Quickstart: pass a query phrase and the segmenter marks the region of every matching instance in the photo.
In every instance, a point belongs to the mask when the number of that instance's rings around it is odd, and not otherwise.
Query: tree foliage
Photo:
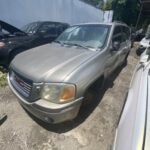
[[[139,0],[84,0],[82,1],[88,2],[88,3],[100,8],[100,9],[107,10],[111,10],[111,8],[114,12],[114,14],[113,19],[116,20],[122,21],[128,24],[129,25],[135,25],[136,23],[139,12],[140,7],[139,2]]]
[[[133,25],[137,24],[136,23],[136,22],[138,15],[140,7],[139,2],[138,4],[138,0],[116,0],[113,4],[114,16],[114,20],[118,20],[123,21],[130,25],[132,24]]]
[[[135,27],[137,19],[139,12],[140,7],[139,2],[138,0],[108,0],[104,2],[103,3],[101,6],[103,6],[100,8],[105,9],[111,9],[115,12],[114,13],[113,19],[116,20],[122,21],[128,24],[129,25],[134,25]]]
[[[111,10],[112,8],[112,4],[113,0],[107,0],[105,3],[104,1],[100,4],[100,8],[104,10]]]
[[[102,0],[81,0],[92,5],[96,7],[102,2],[104,1]]]

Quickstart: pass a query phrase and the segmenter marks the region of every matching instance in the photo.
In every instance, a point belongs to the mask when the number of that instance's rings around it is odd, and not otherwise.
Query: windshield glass
[[[104,45],[106,41],[109,30],[109,26],[105,25],[78,25],[80,26],[75,26],[71,27],[66,30],[58,37],[56,41],[58,42],[58,41],[62,43],[69,44],[79,45],[84,47],[97,49],[98,48],[102,48]]]
[[[33,34],[36,33],[38,28],[40,24],[39,22],[36,22],[28,24],[21,28],[21,30],[29,34]]]

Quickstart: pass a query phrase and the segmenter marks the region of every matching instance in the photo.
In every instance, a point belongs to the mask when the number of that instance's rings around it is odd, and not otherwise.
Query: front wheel
[[[95,101],[97,98],[98,100],[98,97],[102,92],[103,91],[105,82],[104,77],[102,77],[99,79],[90,86],[86,91],[84,95],[83,106],[88,105]]]

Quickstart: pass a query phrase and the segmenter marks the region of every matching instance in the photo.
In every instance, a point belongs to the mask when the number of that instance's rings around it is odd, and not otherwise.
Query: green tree
[[[102,0],[81,0],[92,5],[96,7],[97,6],[98,6],[101,1],[104,1]]]
[[[139,0],[104,0],[106,1],[102,0],[82,0],[84,1],[95,6],[101,8],[99,9],[108,10],[113,10],[114,12],[113,20],[123,21],[124,22],[128,24],[129,25],[136,25],[137,18],[139,13],[140,7]]]
[[[106,10],[111,10],[112,8],[112,4],[113,0],[108,0],[105,2],[103,1],[100,6],[101,9]]]
[[[114,20],[119,20],[124,22],[128,24],[128,25],[132,25],[130,24],[135,25],[136,23],[136,22],[138,15],[140,7],[139,2],[138,4],[138,0],[115,0],[113,3],[112,7],[114,11]]]

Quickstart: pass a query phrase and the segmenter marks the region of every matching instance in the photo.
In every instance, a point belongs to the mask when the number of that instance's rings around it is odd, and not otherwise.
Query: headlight
[[[42,90],[41,95],[42,99],[55,103],[67,103],[69,101],[73,100],[75,97],[75,85],[71,84],[57,83],[45,83]]]
[[[4,42],[0,42],[0,48],[2,48],[6,45],[5,44]]]

